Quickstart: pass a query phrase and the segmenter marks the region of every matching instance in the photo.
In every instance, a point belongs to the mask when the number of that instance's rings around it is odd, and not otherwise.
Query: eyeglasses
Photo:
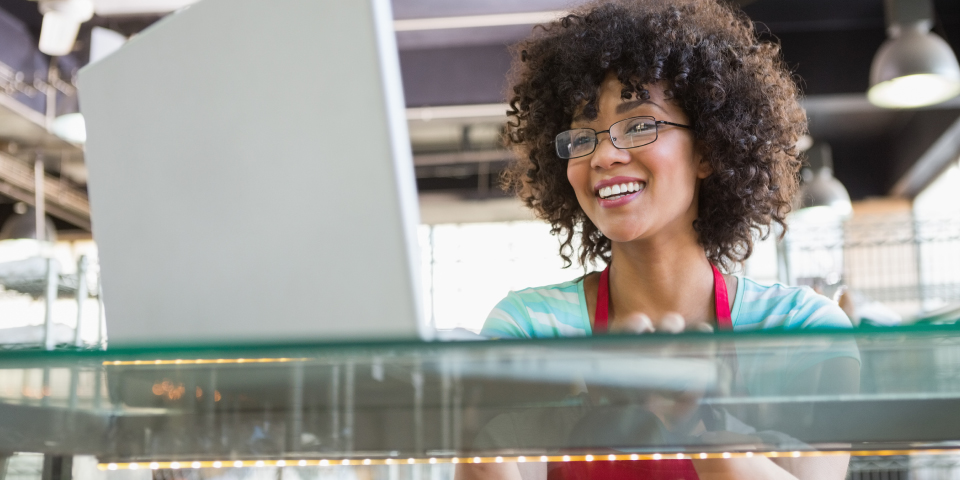
[[[647,116],[639,116],[625,119],[614,123],[608,130],[598,131],[587,128],[572,129],[562,132],[555,137],[556,154],[562,159],[571,159],[593,154],[598,144],[597,136],[601,133],[608,133],[614,146],[620,149],[630,149],[650,144],[658,139],[658,125],[668,125],[690,129],[690,126],[660,120]]]

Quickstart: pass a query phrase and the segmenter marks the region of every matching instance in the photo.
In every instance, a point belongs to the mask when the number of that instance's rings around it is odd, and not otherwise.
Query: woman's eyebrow
[[[618,105],[616,109],[616,114],[622,114],[630,111],[642,105],[647,104],[652,105],[658,109],[665,112],[665,111],[661,106],[654,102],[650,100],[642,99],[632,99],[634,100],[627,101]]]
[[[638,99],[634,99],[622,103],[617,106],[615,112],[619,115],[630,111],[642,105],[648,104],[653,106],[665,113],[667,112],[658,104],[652,100]],[[588,120],[588,118],[582,113],[576,113],[571,120],[571,123],[576,123]]]

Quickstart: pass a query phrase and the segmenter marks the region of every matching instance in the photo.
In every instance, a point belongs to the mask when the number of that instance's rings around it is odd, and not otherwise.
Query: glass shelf
[[[815,456],[849,454],[865,458],[916,455],[954,457],[960,449],[960,329],[950,325],[867,330],[616,336],[546,340],[431,343],[407,342],[295,345],[261,345],[110,349],[106,351],[4,351],[0,357],[0,452],[37,452],[60,455],[93,455],[103,468],[118,469],[349,465],[404,465],[533,461],[678,458],[725,458],[747,456]]]

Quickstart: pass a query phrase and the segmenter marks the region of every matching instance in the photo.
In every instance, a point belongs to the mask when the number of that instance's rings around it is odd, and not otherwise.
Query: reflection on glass
[[[833,428],[835,419],[830,410],[801,400],[858,393],[860,355],[853,339],[830,337],[811,341],[786,342],[776,349],[762,348],[732,340],[711,342],[700,352],[692,348],[661,352],[660,357],[624,354],[607,358],[594,354],[580,359],[574,354],[548,366],[524,365],[513,369],[522,378],[550,378],[560,371],[590,379],[563,404],[520,409],[499,415],[484,426],[472,444],[474,449],[512,454],[541,450],[553,453],[591,451],[591,456],[580,462],[549,462],[534,470],[519,464],[494,468],[461,466],[459,478],[509,478],[517,474],[525,478],[602,478],[628,471],[640,478],[697,478],[697,473],[738,474],[729,459],[752,463],[748,470],[754,473],[771,461],[792,472],[848,461],[844,450],[851,448]],[[785,458],[745,457],[752,452],[783,452]],[[839,455],[810,456],[823,449]],[[626,460],[626,455],[644,453],[644,458]],[[609,460],[623,462],[615,466]]]
[[[567,455],[573,463],[594,459],[633,461],[660,459],[702,460],[746,459],[747,455],[776,458],[825,458],[829,452],[853,452],[853,456],[907,454],[921,450],[950,451],[960,436],[960,347],[952,326],[845,332],[789,332],[616,336],[556,340],[435,344],[413,343],[286,347],[247,347],[95,352],[7,352],[0,360],[0,451],[67,452],[96,455],[101,466],[170,468],[171,462],[208,468],[233,465],[275,467],[281,459],[286,467],[340,465],[431,465],[518,463],[559,464]]]

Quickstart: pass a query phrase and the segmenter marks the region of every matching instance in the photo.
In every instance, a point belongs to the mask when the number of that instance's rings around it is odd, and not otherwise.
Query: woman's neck
[[[696,235],[678,235],[671,238],[648,239],[612,244],[612,262],[610,277],[611,318],[615,323],[617,319],[641,313],[648,315],[655,325],[664,314],[672,312],[681,314],[689,323],[712,322],[715,315],[714,310],[713,280],[712,269],[703,249],[695,240]]]

